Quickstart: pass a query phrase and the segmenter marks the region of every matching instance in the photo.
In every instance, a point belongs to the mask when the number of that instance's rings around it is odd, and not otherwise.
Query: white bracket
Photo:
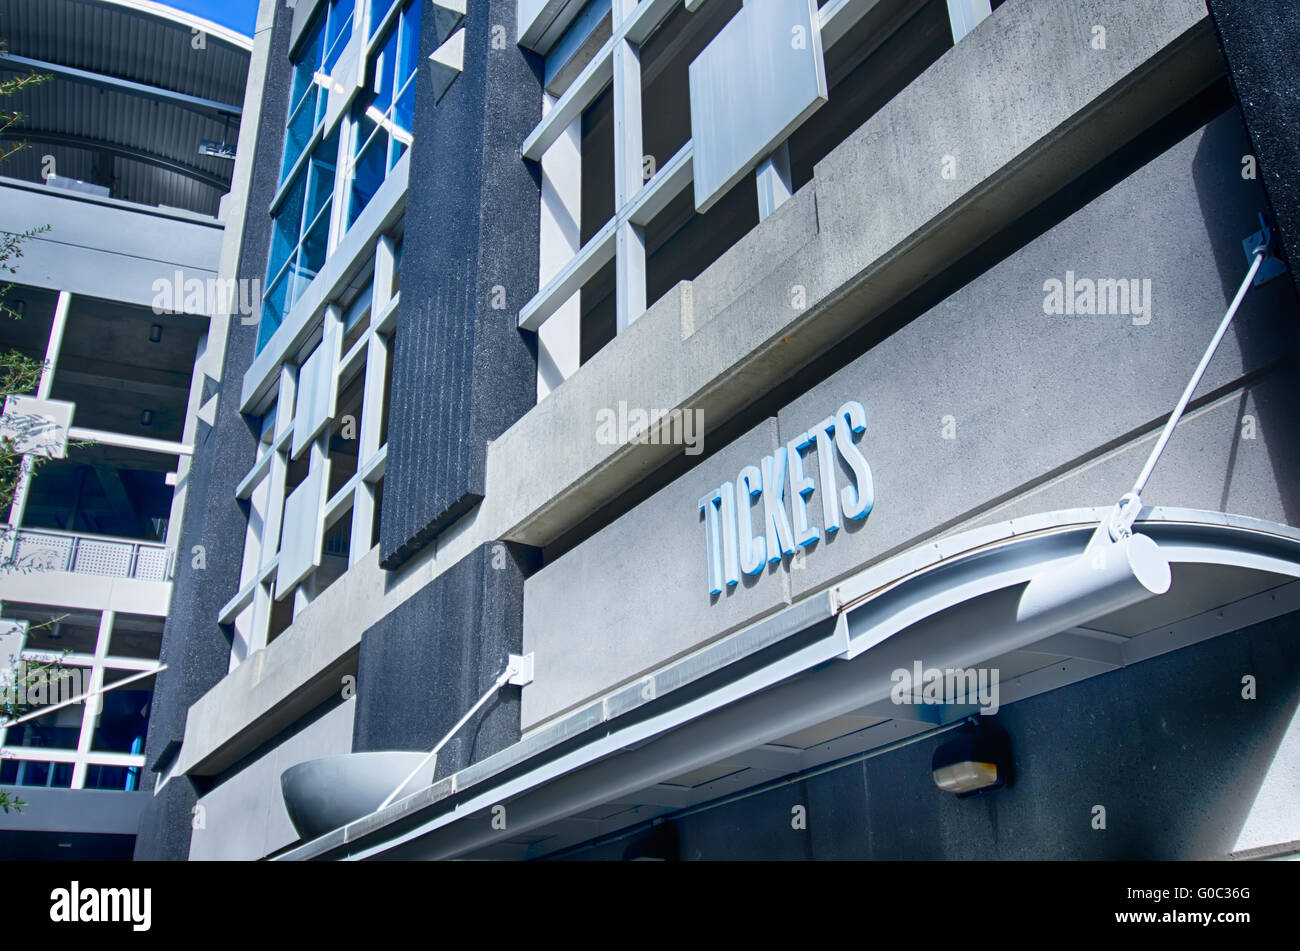
[[[534,679],[534,656],[531,652],[525,655],[508,654],[508,678],[507,683],[514,686],[525,686],[532,683]]]

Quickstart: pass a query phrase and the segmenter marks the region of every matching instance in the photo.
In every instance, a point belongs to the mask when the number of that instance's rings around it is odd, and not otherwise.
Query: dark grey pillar
[[[169,668],[158,678],[146,746],[149,769],[166,769],[183,739],[187,710],[229,672],[230,634],[216,622],[221,608],[238,590],[248,515],[233,491],[255,460],[257,437],[239,410],[242,377],[254,357],[257,329],[234,316],[229,333],[215,426],[200,425],[188,487],[188,498],[177,559],[171,608],[164,630],[161,659]],[[269,210],[278,182],[290,79],[288,48],[293,9],[282,4],[277,10],[271,41],[270,64],[264,88],[245,225],[237,272],[238,279],[262,282],[265,276],[271,233]],[[170,781],[143,813],[134,857],[141,860],[186,860],[189,853],[192,811],[198,795],[187,778]]]
[[[417,92],[402,272],[402,295],[395,334],[387,464],[382,505],[380,565],[395,570],[483,497],[486,445],[535,404],[536,338],[517,329],[517,313],[537,289],[540,181],[538,166],[520,159],[519,146],[540,119],[541,95],[538,58],[515,45],[516,0],[484,0],[470,4],[463,26],[466,34],[464,71],[436,102],[429,67],[422,68]],[[422,56],[426,59],[437,45],[433,16],[423,17]]]
[[[478,700],[506,665],[508,655],[522,649],[523,579],[539,565],[538,550],[497,542],[485,544],[438,577],[363,634],[360,650],[353,751],[398,750],[430,750]],[[517,742],[520,734],[520,688],[505,686],[469,721],[439,755],[438,776],[444,776]]]
[[[1207,0],[1207,5],[1228,69],[1228,74],[1257,158],[1259,177],[1265,189],[1293,281],[1300,292],[1300,277],[1296,270],[1300,257],[1300,106],[1300,10],[1294,0]]]

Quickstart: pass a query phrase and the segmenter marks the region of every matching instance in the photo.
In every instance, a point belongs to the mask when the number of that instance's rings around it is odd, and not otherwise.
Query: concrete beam
[[[16,71],[31,70],[41,74],[52,74],[65,79],[99,88],[127,94],[152,101],[163,102],[189,109],[204,115],[228,116],[239,117],[242,112],[241,106],[185,94],[173,90],[131,81],[102,73],[84,70],[61,64],[33,59],[8,53],[0,53],[0,68],[12,68]]]

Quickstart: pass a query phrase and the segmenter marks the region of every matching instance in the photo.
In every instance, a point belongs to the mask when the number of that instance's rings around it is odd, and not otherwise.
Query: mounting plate
[[[510,654],[508,658],[510,676],[506,683],[516,686],[524,686],[532,683],[534,679],[534,656],[531,652],[525,655]]]

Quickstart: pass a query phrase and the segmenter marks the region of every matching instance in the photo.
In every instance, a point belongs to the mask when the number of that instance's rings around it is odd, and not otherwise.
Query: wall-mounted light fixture
[[[153,324],[150,329],[149,336],[149,341],[153,343],[158,343],[162,340],[163,327],[159,324]]]
[[[935,784],[941,789],[962,798],[1010,785],[1013,779],[1013,772],[1010,743],[1007,734],[997,726],[983,721],[977,717],[970,720],[956,738],[940,746],[932,757],[932,774]]]
[[[141,412],[140,421],[141,425],[146,426],[151,426],[153,419],[153,411],[149,409],[146,409]]]

